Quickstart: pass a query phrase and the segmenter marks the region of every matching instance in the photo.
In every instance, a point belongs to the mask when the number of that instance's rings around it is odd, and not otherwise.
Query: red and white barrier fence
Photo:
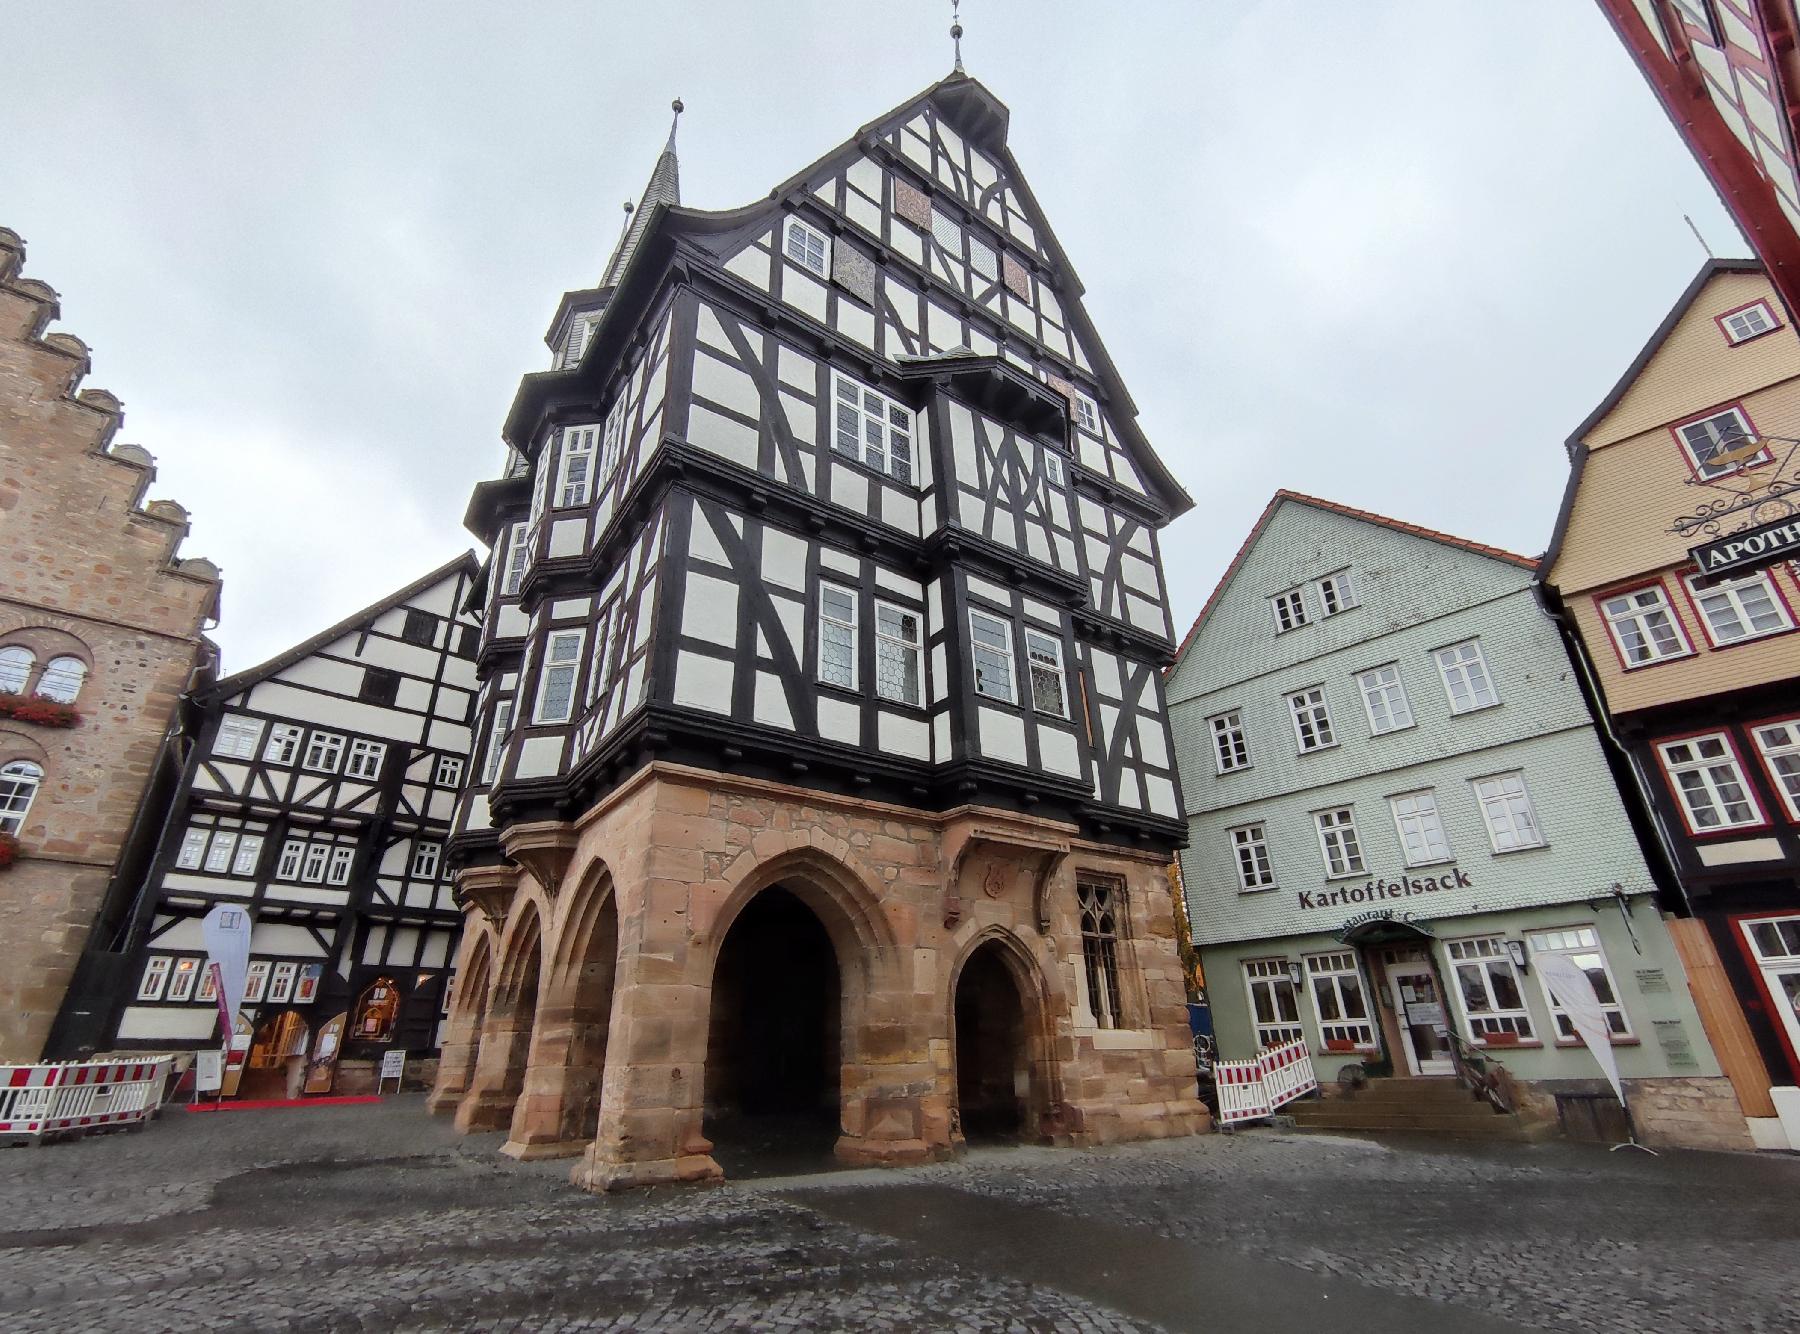
[[[1297,1040],[1276,1048],[1263,1050],[1255,1058],[1245,1061],[1216,1061],[1214,1068],[1220,1123],[1226,1125],[1267,1117],[1280,1106],[1319,1087],[1305,1041]]]
[[[44,1136],[139,1124],[159,1109],[173,1057],[149,1060],[92,1062],[25,1066],[0,1066],[0,1136],[41,1140]]]

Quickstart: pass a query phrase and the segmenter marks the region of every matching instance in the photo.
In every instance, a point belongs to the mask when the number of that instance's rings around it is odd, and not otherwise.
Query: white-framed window
[[[245,834],[239,838],[230,873],[235,876],[250,876],[254,875],[261,857],[261,850],[265,840],[261,834]]]
[[[42,782],[43,770],[36,763],[29,761],[13,761],[0,768],[0,833],[17,834],[22,827]]]
[[[876,692],[879,697],[917,706],[922,702],[922,658],[920,613],[880,602],[876,603]]]
[[[237,842],[237,835],[235,831],[219,831],[212,835],[205,860],[204,869],[210,873],[223,874],[229,870]]]
[[[386,744],[358,738],[351,742],[345,772],[349,777],[371,779],[378,777],[386,749]]]
[[[1390,799],[1390,804],[1408,867],[1421,866],[1451,860],[1451,854],[1444,828],[1436,806],[1434,793],[1428,789],[1399,795]]]
[[[261,720],[236,716],[227,716],[222,719],[214,740],[213,753],[221,756],[243,759],[254,759],[262,734],[264,725]]]
[[[1043,446],[1040,450],[1044,475],[1048,481],[1055,485],[1064,485],[1066,480],[1063,456],[1054,448]]]
[[[599,441],[601,427],[594,424],[563,428],[557,488],[557,507],[583,506],[589,503],[593,476],[594,454]]]
[[[271,971],[268,989],[268,1002],[272,1004],[287,1004],[292,997],[299,964],[292,961],[275,962]]]
[[[420,841],[415,846],[410,871],[411,878],[425,880],[434,879],[437,875],[442,855],[443,845],[437,841]]]
[[[1757,747],[1782,798],[1790,818],[1800,821],[1800,718],[1757,725],[1752,730]]]
[[[461,785],[465,768],[465,761],[460,757],[444,755],[438,758],[435,773],[435,783],[439,786],[455,789]]]
[[[303,763],[305,769],[321,772],[333,773],[338,772],[347,738],[341,734],[319,731],[315,731],[309,736]]]
[[[596,489],[604,488],[622,461],[626,440],[626,433],[629,411],[629,397],[622,390],[606,417],[595,485]]]
[[[913,481],[913,411],[878,391],[839,372],[834,374],[834,411],[832,439],[833,451],[910,485]]]
[[[1250,758],[1240,712],[1235,710],[1209,718],[1208,724],[1213,743],[1216,771],[1221,774],[1250,766]]]
[[[252,960],[247,966],[244,1000],[250,1003],[261,1003],[264,999],[271,966],[268,960]]]
[[[1290,694],[1287,699],[1300,753],[1307,753],[1337,745],[1322,686]]]
[[[819,624],[818,677],[821,682],[850,690],[857,690],[857,626],[858,596],[854,590],[821,583],[819,595]]]
[[[1327,879],[1364,874],[1366,869],[1351,807],[1339,807],[1316,812],[1314,817]]]
[[[1516,771],[1475,780],[1472,785],[1483,814],[1493,851],[1497,853],[1542,846],[1544,839],[1522,773]]]
[[[332,845],[321,841],[309,841],[306,845],[300,878],[307,883],[321,883],[325,878],[326,868],[332,853]]]
[[[19,694],[25,690],[36,661],[35,656],[29,648],[15,645],[0,649],[0,693]]]
[[[1050,635],[1026,627],[1024,636],[1030,681],[1032,708],[1037,712],[1060,718],[1067,718],[1068,710],[1060,643]]]
[[[611,660],[612,643],[615,625],[622,627],[622,607],[619,600],[607,604],[601,613],[595,629],[593,649],[585,700],[591,705],[598,699],[606,686],[610,685],[612,679]]]
[[[88,671],[86,663],[74,656],[59,656],[49,660],[40,678],[36,693],[42,697],[66,704],[73,704],[79,695]]]
[[[1100,421],[1096,402],[1078,390],[1073,397],[1073,414],[1077,426],[1087,432],[1097,436],[1101,434]]]
[[[1796,1049],[1800,1049],[1800,916],[1789,915],[1739,921],[1758,969],[1790,1042]]]
[[[1013,664],[1013,648],[1010,623],[973,608],[970,612],[972,654],[977,694],[1008,703],[1017,702]]]
[[[1276,882],[1266,836],[1265,824],[1258,823],[1235,827],[1227,830],[1236,864],[1240,891],[1249,893],[1274,887]]]
[[[1600,601],[1601,614],[1626,666],[1636,667],[1692,653],[1663,585],[1657,584],[1606,597]]]
[[[1746,575],[1733,577],[1688,576],[1686,582],[1694,601],[1700,609],[1709,640],[1717,647],[1779,633],[1793,628],[1793,622],[1781,597],[1777,594],[1767,570],[1758,570]]]
[[[547,637],[544,661],[540,673],[533,721],[538,724],[567,722],[572,715],[576,693],[575,688],[585,634],[582,630],[551,631]]]
[[[1377,1045],[1366,991],[1353,950],[1303,956],[1309,992],[1322,1038],[1328,1049],[1372,1049]]]
[[[526,521],[530,531],[535,532],[547,507],[552,473],[550,464],[555,434],[548,434],[533,463],[531,503]]]
[[[1730,344],[1735,345],[1772,330],[1779,325],[1768,302],[1759,300],[1737,310],[1731,311],[1720,317],[1719,321]]]
[[[1752,464],[1766,461],[1770,456],[1766,448],[1755,448],[1753,428],[1741,409],[1732,407],[1678,427],[1676,433],[1697,476],[1703,480],[1711,480]]]
[[[1298,997],[1285,960],[1248,960],[1243,965],[1252,1018],[1255,1039],[1259,1049],[1276,1047],[1304,1038],[1299,1016]]]
[[[1631,1037],[1632,1029],[1618,997],[1616,987],[1596,931],[1593,927],[1581,926],[1533,933],[1528,937],[1532,955],[1560,954],[1568,956],[1586,973],[1605,1012],[1610,1033],[1615,1037]],[[1540,970],[1540,983],[1552,1016],[1557,1036],[1565,1041],[1578,1039],[1578,1034],[1547,986],[1543,984]]]
[[[1434,655],[1453,713],[1460,714],[1499,704],[1481,645],[1477,638],[1436,650]]]
[[[1278,634],[1307,624],[1308,616],[1303,589],[1294,588],[1275,595],[1271,601]]]
[[[190,1000],[198,980],[200,960],[192,956],[177,958],[174,962],[167,994],[167,999],[172,1002],[186,1002]]]
[[[1535,1036],[1519,977],[1501,936],[1486,936],[1447,941],[1445,946],[1471,1040],[1482,1042],[1533,1041]]]
[[[1355,582],[1349,569],[1343,569],[1327,575],[1316,581],[1321,606],[1324,616],[1329,617],[1350,609],[1359,605]]]
[[[331,845],[326,874],[326,882],[334,886],[343,885],[349,882],[355,851],[354,846],[349,844]]]
[[[173,961],[169,956],[157,955],[148,959],[135,999],[142,1001],[157,1001],[162,999],[171,965]]]
[[[785,224],[783,250],[786,257],[817,276],[826,277],[830,270],[830,240],[823,232],[797,217],[789,217]]]
[[[527,538],[527,523],[521,522],[510,525],[506,541],[504,574],[500,590],[502,597],[515,597],[520,593],[523,580],[529,564],[530,548]]]
[[[293,882],[300,878],[308,843],[304,838],[293,837],[285,840],[277,866],[276,879],[286,882]]]
[[[204,863],[206,850],[210,836],[210,829],[196,826],[185,830],[175,863],[177,869],[200,869]]]
[[[1356,677],[1372,736],[1410,728],[1414,723],[1397,664],[1390,663],[1361,673]]]
[[[497,777],[504,753],[505,743],[510,732],[515,702],[510,698],[497,701],[485,757],[482,781],[484,787],[491,786]]]
[[[271,726],[267,745],[263,754],[264,761],[272,764],[285,765],[293,763],[299,748],[303,729],[296,725],[277,722]]]
[[[1656,749],[1661,763],[1682,804],[1690,829],[1700,832],[1763,824],[1763,817],[1738,762],[1737,756],[1726,734],[1721,732],[1657,743]]]

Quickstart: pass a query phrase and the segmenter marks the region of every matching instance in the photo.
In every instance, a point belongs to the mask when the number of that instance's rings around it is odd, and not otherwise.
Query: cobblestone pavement
[[[892,1172],[843,1172],[595,1198],[566,1185],[567,1162],[519,1165],[496,1155],[497,1136],[460,1139],[410,1096],[375,1105],[194,1117],[174,1110],[140,1133],[0,1152],[0,1330],[354,1329],[687,1330],[770,1328],[908,1330],[1371,1330],[1794,1331],[1800,1160],[1694,1154],[1653,1159],[1568,1145],[1478,1148],[1252,1133],[1090,1152],[981,1150],[956,1163]]]

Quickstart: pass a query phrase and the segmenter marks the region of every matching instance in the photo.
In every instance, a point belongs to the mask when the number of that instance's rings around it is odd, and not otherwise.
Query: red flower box
[[[27,696],[11,693],[0,693],[0,716],[21,722],[56,728],[72,728],[80,721],[80,714],[72,705],[37,695]]]
[[[1348,1053],[1356,1050],[1356,1045],[1352,1040],[1336,1039],[1327,1039],[1324,1044],[1325,1051],[1329,1053]]]
[[[9,868],[16,862],[20,854],[20,845],[17,837],[9,833],[0,833],[0,871]]]
[[[1482,1046],[1510,1046],[1519,1044],[1520,1038],[1516,1033],[1508,1032],[1496,1032],[1483,1035],[1481,1039]]]

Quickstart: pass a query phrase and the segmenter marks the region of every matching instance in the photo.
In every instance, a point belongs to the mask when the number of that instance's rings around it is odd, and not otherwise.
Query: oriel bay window
[[[1631,668],[1687,655],[1692,652],[1662,585],[1657,584],[1599,599],[1600,610],[1625,666]]]
[[[1124,910],[1124,888],[1118,883],[1080,878],[1076,883],[1085,976],[1090,1007],[1098,1027],[1109,1029],[1124,1027],[1118,956],[1119,929]]]
[[[1353,951],[1304,956],[1309,991],[1326,1051],[1340,1051],[1375,1048],[1375,1037],[1366,993]]]
[[[915,706],[921,705],[922,655],[920,617],[917,612],[877,602],[875,609],[876,633],[876,692],[879,697]]]
[[[855,591],[827,584],[820,587],[819,659],[818,676],[821,682],[851,690],[857,689],[857,596]]]
[[[1285,960],[1247,960],[1243,965],[1256,1044],[1259,1049],[1276,1047],[1302,1039],[1304,1035],[1299,1016],[1298,997]]]
[[[975,689],[977,694],[1008,703],[1016,702],[1011,627],[1007,621],[977,610],[970,610],[972,656],[975,675]]]
[[[1447,941],[1446,947],[1471,1039],[1491,1045],[1509,1044],[1536,1040],[1525,1004],[1518,974],[1501,937],[1490,936]]]
[[[1029,669],[1033,710],[1065,719],[1068,714],[1060,643],[1050,635],[1027,629],[1024,634]]]
[[[836,452],[909,485],[913,483],[913,411],[875,390],[838,372],[834,377],[834,410],[832,446]]]
[[[1697,833],[1763,824],[1763,817],[1745,779],[1727,735],[1721,732],[1659,743],[1655,750],[1681,805],[1690,830]]]
[[[1629,1021],[1619,1001],[1610,969],[1594,928],[1584,926],[1534,933],[1529,936],[1532,955],[1559,954],[1568,956],[1588,977],[1605,1014],[1610,1033],[1616,1038],[1629,1038],[1632,1034]],[[1558,1038],[1564,1041],[1578,1040],[1578,1033],[1546,984],[1542,989],[1553,1017]]]
[[[575,698],[575,688],[585,635],[583,630],[551,631],[547,638],[544,661],[540,672],[536,705],[533,721],[537,724],[568,722],[572,715]]]

